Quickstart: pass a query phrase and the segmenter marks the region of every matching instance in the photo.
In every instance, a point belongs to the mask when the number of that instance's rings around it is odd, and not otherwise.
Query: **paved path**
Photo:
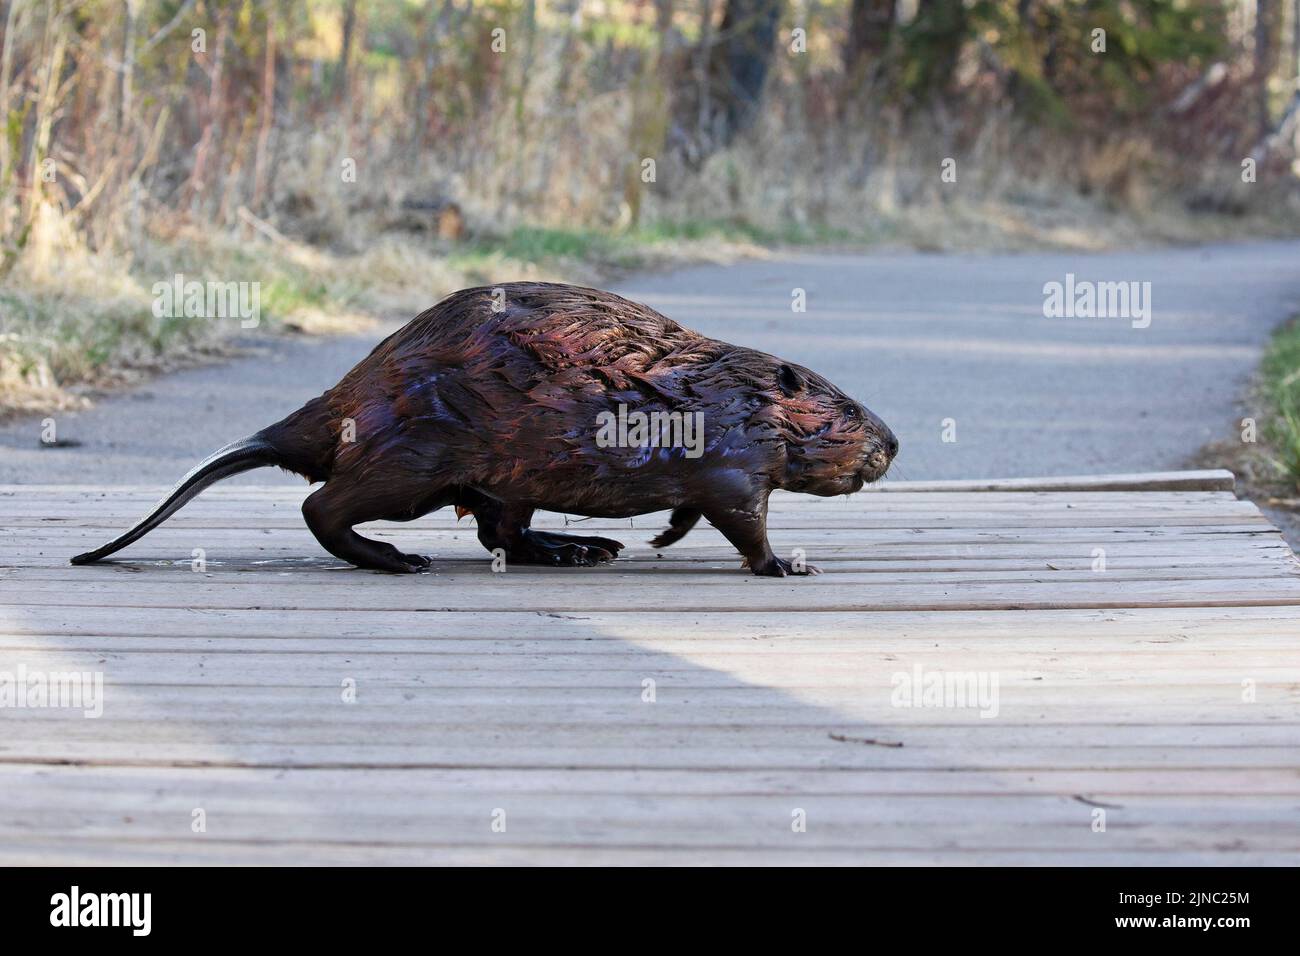
[[[934,255],[930,254],[832,255],[812,253],[635,278],[617,289],[702,332],[776,353],[817,370],[863,400],[895,429],[903,443],[897,470],[908,479],[1130,472],[1178,467],[1209,439],[1225,436],[1241,413],[1235,404],[1273,326],[1300,310],[1300,241],[1104,254]],[[272,343],[261,357],[168,376],[133,394],[106,401],[90,412],[59,417],[59,438],[79,441],[79,447],[49,448],[39,445],[39,420],[27,419],[0,426],[0,482],[169,482],[213,448],[271,422],[331,385],[378,340],[379,332],[365,337]],[[1044,318],[1044,283],[1065,281],[1068,272],[1079,280],[1151,282],[1152,317],[1148,328],[1134,328],[1129,318]],[[261,470],[236,481],[300,480]],[[792,312],[792,290],[806,289],[807,312]],[[956,441],[944,441],[944,419],[953,420]]]

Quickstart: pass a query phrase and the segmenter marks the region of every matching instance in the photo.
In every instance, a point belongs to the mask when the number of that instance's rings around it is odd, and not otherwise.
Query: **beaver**
[[[563,284],[519,282],[454,292],[385,339],[338,384],[274,425],[218,450],[190,471],[152,513],[112,542],[72,559],[73,564],[93,563],[140,539],[213,482],[255,468],[275,465],[323,485],[307,497],[302,508],[307,526],[327,552],[360,568],[413,573],[430,567],[429,559],[359,535],[352,527],[371,520],[411,521],[447,505],[476,518],[479,541],[490,550],[502,549],[508,562],[587,567],[612,560],[625,545],[612,539],[533,530],[529,525],[536,509],[611,519],[670,509],[669,527],[650,542],[659,549],[681,539],[703,516],[735,546],[754,575],[816,574],[813,566],[795,566],[774,554],[765,532],[769,494],[777,488],[823,496],[852,493],[883,476],[898,450],[898,439],[878,417],[823,378],[797,364],[700,335],[646,307],[611,293]],[[597,424],[613,411],[696,416],[702,430],[695,450],[670,443],[597,441]]]

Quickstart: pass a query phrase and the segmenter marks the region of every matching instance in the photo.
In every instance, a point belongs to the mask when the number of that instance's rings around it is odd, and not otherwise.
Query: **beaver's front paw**
[[[755,566],[751,570],[756,575],[761,576],[784,577],[788,575],[810,576],[822,573],[819,567],[808,564],[795,565],[779,557],[774,556],[769,562]]]

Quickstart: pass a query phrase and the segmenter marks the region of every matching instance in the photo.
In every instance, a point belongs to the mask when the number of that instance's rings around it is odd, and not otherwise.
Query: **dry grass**
[[[652,220],[680,221],[707,209],[708,215],[770,234],[802,232],[869,245],[900,245],[935,251],[1053,248],[1096,249],[1267,236],[1294,236],[1300,228],[1300,180],[1284,176],[1245,185],[1235,162],[1205,162],[1189,173],[1137,136],[1095,140],[1076,132],[1036,130],[997,110],[972,123],[936,114],[903,124],[887,115],[864,116],[854,127],[818,124],[794,102],[770,109],[751,137],[711,157],[698,171],[667,167],[665,188],[648,187],[644,210]],[[946,181],[940,174],[949,160],[956,181]]]
[[[38,216],[23,255],[17,259],[0,293],[0,415],[84,407],[89,392],[134,383],[151,374],[230,355],[243,335],[285,333],[328,334],[363,330],[382,316],[411,316],[451,292],[467,286],[527,278],[597,283],[626,269],[663,267],[691,262],[725,262],[763,252],[749,237],[706,228],[699,236],[655,235],[617,236],[603,232],[523,229],[466,243],[442,244],[391,234],[372,235],[357,252],[337,251],[274,234],[218,232],[173,224],[136,237],[128,254],[88,251],[55,207],[47,206]],[[255,334],[241,328],[237,319],[155,317],[153,283],[170,281],[176,273],[201,281],[258,282],[261,295],[262,323]]]
[[[180,273],[199,280],[260,282],[264,323],[258,334],[292,332],[325,334],[361,330],[380,317],[410,316],[460,287],[527,278],[600,284],[629,270],[729,262],[793,245],[847,249],[906,248],[933,251],[1048,248],[1093,249],[1157,242],[1205,241],[1284,228],[1264,217],[1192,216],[1177,208],[1151,210],[1138,219],[1077,197],[1029,202],[941,200],[915,203],[887,212],[862,207],[859,221],[846,216],[844,226],[802,225],[776,219],[767,231],[746,217],[754,200],[746,195],[727,220],[665,222],[625,233],[521,227],[451,245],[392,233],[372,233],[356,251],[335,250],[284,237],[271,238],[253,231],[227,233],[187,226],[138,236],[129,254],[89,252],[52,206],[40,213],[27,248],[0,291],[0,414],[72,408],[85,404],[88,391],[136,382],[146,375],[231,354],[242,331],[237,321],[157,318],[152,313],[152,285]]]

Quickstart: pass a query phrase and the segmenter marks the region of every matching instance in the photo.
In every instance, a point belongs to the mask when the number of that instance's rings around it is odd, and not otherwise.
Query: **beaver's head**
[[[897,438],[882,420],[860,403],[845,394],[824,378],[802,367],[786,363],[776,363],[775,378],[776,415],[786,446],[785,472],[779,486],[787,490],[824,496],[852,493],[884,476],[900,446]]]

